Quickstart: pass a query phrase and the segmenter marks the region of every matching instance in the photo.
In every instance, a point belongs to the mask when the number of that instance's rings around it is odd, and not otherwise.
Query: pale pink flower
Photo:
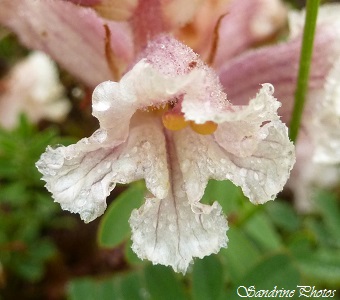
[[[185,272],[193,257],[202,257],[216,252],[227,243],[227,223],[217,202],[210,206],[199,203],[209,179],[230,180],[241,187],[245,195],[256,205],[274,199],[287,180],[294,161],[294,148],[287,135],[287,128],[280,120],[276,112],[281,104],[272,96],[273,86],[265,83],[247,106],[234,106],[228,102],[217,77],[213,70],[206,66],[190,48],[167,36],[162,36],[149,44],[142,57],[128,73],[118,82],[107,81],[97,86],[93,94],[93,114],[100,121],[100,128],[89,138],[84,138],[76,144],[66,147],[48,148],[37,164],[48,189],[62,208],[78,214],[88,223],[103,213],[106,207],[106,198],[117,183],[128,183],[144,178],[150,195],[140,209],[133,212],[130,221],[132,231],[133,249],[140,258],[147,258],[153,262],[171,266],[177,271]],[[159,117],[152,109],[167,110]]]
[[[144,178],[149,194],[143,207],[132,212],[130,223],[132,230],[133,249],[141,259],[150,259],[154,264],[170,265],[177,271],[185,272],[194,257],[202,257],[216,252],[227,244],[227,222],[217,201],[212,206],[200,204],[208,179],[230,180],[242,188],[245,195],[256,205],[274,199],[285,184],[295,160],[294,147],[288,138],[287,129],[276,113],[281,104],[273,97],[274,87],[266,81],[258,80],[256,91],[244,101],[247,105],[231,105],[215,71],[203,63],[193,51],[168,35],[159,35],[164,31],[171,32],[185,39],[190,37],[180,30],[199,10],[204,1],[166,0],[127,1],[118,12],[106,0],[54,1],[5,0],[0,15],[0,21],[16,31],[27,46],[46,50],[63,66],[91,87],[100,83],[94,90],[92,102],[93,114],[100,122],[100,128],[92,136],[67,147],[47,148],[37,164],[48,189],[62,208],[78,214],[87,223],[102,215],[106,208],[106,199],[117,183],[129,183]],[[220,46],[215,50],[215,67],[223,62],[274,33],[282,22],[258,22],[250,16],[249,11],[265,11],[266,4],[272,0],[237,1],[225,5],[228,14],[218,28],[220,38],[219,45],[229,45],[227,49]],[[214,16],[210,22],[205,20],[209,31],[196,26],[198,36],[202,31],[202,39],[195,43],[195,48],[207,56],[212,47],[204,39],[213,33],[219,16],[217,7],[208,13]],[[276,14],[284,14],[284,10],[278,9],[266,15],[271,21]],[[186,7],[185,14],[180,14],[176,7]]]

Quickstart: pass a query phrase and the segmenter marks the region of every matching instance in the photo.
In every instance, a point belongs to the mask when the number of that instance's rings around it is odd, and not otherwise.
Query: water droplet
[[[240,170],[240,176],[241,176],[245,177],[247,174],[247,169],[243,168],[241,169]]]
[[[210,229],[211,227],[211,222],[210,221],[206,221],[204,225],[205,228]]]
[[[173,222],[177,219],[176,218],[174,215],[170,215],[167,217],[168,221]]]
[[[94,101],[93,104],[93,109],[97,111],[105,111],[109,109],[110,107],[110,105],[108,101]]]
[[[259,180],[259,176],[258,173],[255,172],[254,174],[254,178],[255,180]]]
[[[188,207],[190,205],[188,201],[185,201],[181,204],[185,207]]]
[[[185,195],[185,193],[181,190],[176,190],[175,193],[176,196],[180,198],[180,197],[184,197]]]
[[[183,172],[187,172],[188,171],[191,164],[189,160],[187,160],[187,159],[183,161],[181,165],[182,166],[182,170]]]
[[[89,191],[85,190],[81,190],[79,194],[79,197],[87,197],[89,195]]]
[[[275,90],[273,85],[269,83],[266,83],[262,85],[263,87],[266,91],[267,92],[270,94],[273,94]]]
[[[96,141],[100,143],[104,142],[107,137],[107,132],[104,130],[99,129],[98,131],[97,129],[97,131],[93,133],[92,138]]]
[[[151,142],[145,141],[143,145],[143,148],[146,149],[150,149],[151,146],[150,143]]]
[[[141,296],[141,299],[150,299],[150,295],[149,293],[145,288],[141,288],[139,291],[139,295]]]
[[[131,151],[132,155],[133,154],[137,153],[137,149],[138,151],[137,147],[133,147]]]
[[[169,226],[169,230],[172,232],[175,232],[176,230],[176,226],[174,224],[170,224]]]
[[[84,198],[79,198],[78,200],[77,198],[76,205],[79,207],[83,207],[86,203],[86,199]]]

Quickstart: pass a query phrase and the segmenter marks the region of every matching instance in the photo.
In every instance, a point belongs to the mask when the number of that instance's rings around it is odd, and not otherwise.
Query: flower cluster
[[[217,202],[210,206],[199,203],[209,179],[232,180],[255,205],[274,199],[285,184],[295,161],[294,147],[289,140],[285,123],[289,123],[293,104],[301,43],[304,13],[290,12],[289,17],[290,36],[284,42],[251,50],[249,48],[273,36],[286,20],[286,10],[280,1],[266,0],[229,1],[139,0],[122,1],[96,0],[48,1],[4,0],[0,16],[0,21],[18,33],[25,45],[45,51],[88,86],[94,88],[92,103],[93,115],[99,120],[100,128],[93,135],[67,147],[48,148],[37,163],[47,188],[62,208],[78,214],[87,223],[102,215],[106,208],[106,199],[117,183],[129,183],[144,178],[148,192],[145,203],[141,208],[132,212],[130,223],[132,230],[133,249],[139,257],[157,263],[171,266],[177,271],[185,272],[194,257],[202,257],[218,251],[227,244],[227,222]],[[338,4],[321,7],[316,31],[307,106],[303,118],[303,126],[297,146],[297,163],[289,183],[300,200],[308,197],[305,192],[316,178],[320,169],[327,170],[323,177],[334,180],[340,157],[339,150],[339,37]],[[177,10],[180,5],[183,9],[183,14]],[[190,48],[177,40],[183,40]]]

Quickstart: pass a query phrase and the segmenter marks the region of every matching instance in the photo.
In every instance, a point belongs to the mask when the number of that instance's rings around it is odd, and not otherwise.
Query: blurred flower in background
[[[18,121],[20,114],[24,113],[28,117],[31,122],[36,123],[40,120],[44,119],[56,122],[60,122],[65,120],[66,116],[70,109],[70,103],[65,97],[64,89],[59,80],[59,75],[56,67],[53,61],[45,54],[41,52],[32,52],[29,56],[22,61],[16,64],[11,70],[10,74],[3,78],[0,83],[1,87],[0,96],[0,125],[6,128],[14,128]]]
[[[330,187],[338,183],[339,173],[337,166],[340,160],[339,144],[340,140],[339,131],[340,122],[338,104],[340,99],[338,89],[340,81],[339,73],[340,53],[340,29],[338,15],[340,11],[339,5],[330,4],[320,7],[315,38],[313,57],[311,65],[311,74],[309,83],[308,98],[302,122],[302,129],[297,145],[297,164],[293,171],[289,185],[296,194],[296,206],[303,211],[313,209],[311,200],[313,187]],[[280,113],[284,121],[289,125],[293,106],[304,18],[304,12],[291,11],[289,15],[289,22],[290,34],[287,40],[276,45],[262,48],[255,51],[250,51],[221,66],[220,77],[222,83],[229,92],[230,97],[234,98],[240,104],[257,90],[257,80],[265,81],[271,80],[275,87],[276,95],[283,103]],[[250,78],[246,82],[242,78]],[[257,70],[262,70],[259,74]]]

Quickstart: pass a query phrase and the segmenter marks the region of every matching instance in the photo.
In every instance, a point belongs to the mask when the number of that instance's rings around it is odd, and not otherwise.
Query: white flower
[[[199,203],[209,179],[230,180],[242,188],[245,195],[255,204],[273,200],[287,180],[295,160],[294,147],[288,138],[287,128],[280,120],[276,112],[280,104],[272,95],[274,91],[272,85],[265,84],[247,106],[234,106],[227,100],[217,77],[213,70],[206,66],[190,48],[167,36],[162,36],[149,44],[141,60],[118,82],[106,81],[95,88],[93,95],[93,115],[100,121],[100,128],[89,138],[85,138],[68,147],[48,148],[37,164],[47,188],[62,208],[78,214],[88,223],[103,213],[106,207],[106,198],[117,183],[127,183],[144,178],[150,194],[141,208],[132,212],[130,223],[132,230],[133,249],[141,259],[147,258],[156,264],[171,265],[175,271],[185,272],[194,257],[202,257],[217,252],[227,244],[227,222],[217,201],[211,206]]]
[[[70,109],[70,103],[64,96],[64,90],[59,80],[57,69],[55,65],[47,55],[41,52],[33,52],[27,58],[15,65],[5,82],[4,92],[0,96],[0,124],[6,128],[10,128],[16,125],[17,120],[20,113],[25,113],[32,122],[37,122],[42,119],[46,119],[54,121],[59,121],[63,120]]]

